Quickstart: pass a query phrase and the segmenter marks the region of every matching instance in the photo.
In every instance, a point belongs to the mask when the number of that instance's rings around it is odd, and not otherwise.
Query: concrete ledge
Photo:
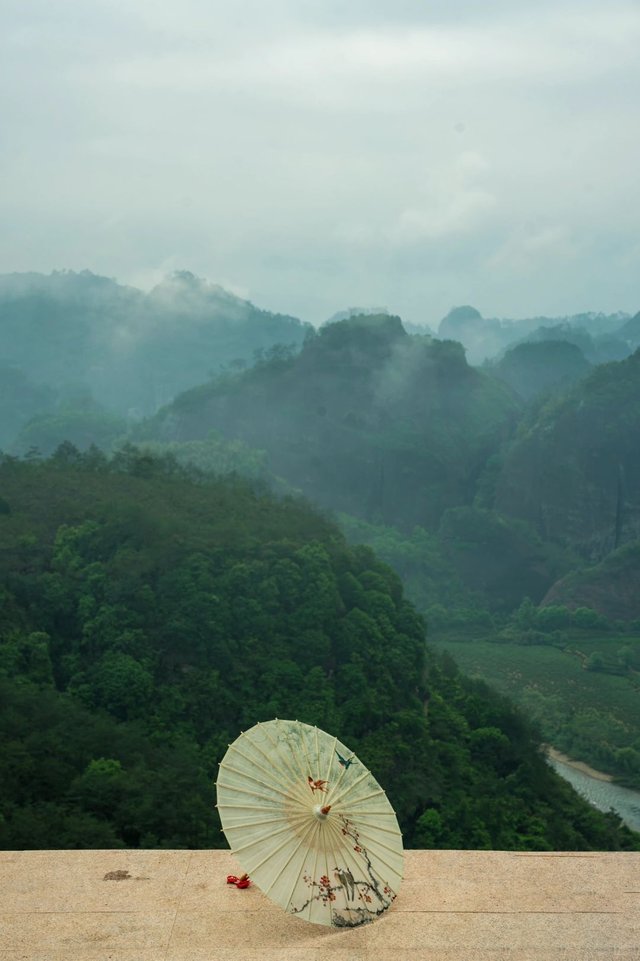
[[[0,853],[0,961],[259,961],[475,961],[640,961],[640,853],[537,853],[406,851],[405,880],[395,905],[382,919],[358,929],[338,930],[311,925],[278,909],[255,887],[242,891],[225,884],[227,874],[240,872],[230,853],[221,851],[37,851]]]

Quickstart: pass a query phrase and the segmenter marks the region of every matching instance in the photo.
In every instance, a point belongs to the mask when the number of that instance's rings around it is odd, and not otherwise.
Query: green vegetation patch
[[[349,547],[335,525],[303,500],[277,499],[236,476],[219,479],[130,447],[109,460],[93,449],[82,455],[67,444],[48,462],[23,462],[5,457],[0,464],[0,603],[0,767],[3,771],[0,846],[7,848],[86,847],[214,847],[223,843],[214,807],[214,778],[227,745],[243,728],[275,716],[293,717],[341,735],[387,789],[409,846],[470,847],[512,849],[640,849],[640,838],[621,826],[618,818],[593,811],[545,763],[537,748],[538,734],[503,698],[460,675],[450,658],[438,658],[426,648],[424,622],[404,598],[399,578],[366,547]]]
[[[545,740],[572,756],[586,761],[599,769],[615,774],[629,786],[640,787],[640,677],[605,672],[590,659],[599,652],[604,665],[616,658],[620,650],[636,650],[628,635],[573,638],[564,650],[553,646],[509,644],[480,641],[456,643],[449,639],[437,645],[450,652],[463,671],[488,683],[512,699],[539,724]]]

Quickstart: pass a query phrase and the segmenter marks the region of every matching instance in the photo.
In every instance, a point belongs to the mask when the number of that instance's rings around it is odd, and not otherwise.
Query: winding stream
[[[584,797],[596,808],[605,812],[613,808],[628,826],[640,832],[640,792],[617,785],[608,780],[598,778],[576,769],[570,764],[553,757],[547,757],[548,763]]]

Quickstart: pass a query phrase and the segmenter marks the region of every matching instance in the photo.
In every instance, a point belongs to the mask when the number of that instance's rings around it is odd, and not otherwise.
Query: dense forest
[[[640,480],[635,443],[640,428],[638,316],[597,314],[517,321],[487,320],[469,306],[445,316],[436,336],[383,312],[343,311],[317,331],[293,318],[270,314],[182,271],[147,294],[86,273],[0,277],[0,399],[0,445],[6,451],[0,472],[1,645],[3,765],[10,773],[0,836],[3,846],[214,846],[220,842],[211,808],[213,779],[220,754],[241,728],[276,715],[295,716],[341,734],[388,788],[410,845],[421,846],[534,848],[633,847],[633,835],[583,805],[546,765],[538,747],[544,741],[640,787]],[[481,678],[518,702],[520,713]],[[461,675],[450,653],[473,677]]]
[[[295,717],[339,733],[388,789],[409,846],[534,849],[640,849],[640,841],[613,816],[597,813],[548,767],[538,749],[536,732],[502,697],[460,675],[451,658],[435,656],[425,645],[424,622],[405,599],[399,578],[366,547],[350,547],[335,525],[303,499],[279,498],[239,478],[220,479],[129,447],[109,461],[95,448],[84,455],[66,444],[49,461],[4,459],[0,467],[0,556],[2,639],[0,651],[3,799],[0,839],[3,847],[208,847],[222,844],[213,804],[213,779],[227,744],[244,726],[279,715]]]

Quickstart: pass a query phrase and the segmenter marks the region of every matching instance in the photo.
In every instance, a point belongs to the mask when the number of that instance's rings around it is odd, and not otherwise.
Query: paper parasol
[[[217,784],[217,805],[225,835],[238,861],[265,894],[292,914],[316,923],[341,927],[358,925],[377,918],[391,905],[398,891],[403,871],[402,836],[393,810],[382,788],[355,755],[335,737],[299,721],[276,720],[255,725],[231,744],[220,765]]]

